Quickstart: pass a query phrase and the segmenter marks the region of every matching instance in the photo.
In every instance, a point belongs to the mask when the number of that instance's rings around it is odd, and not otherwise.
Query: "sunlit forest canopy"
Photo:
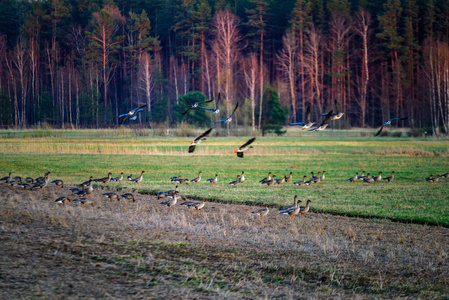
[[[449,132],[449,2],[445,0],[353,0],[242,0],[238,1],[176,0],[118,0],[114,1],[82,0],[22,1],[0,0],[0,124],[2,128],[35,126],[44,123],[63,128],[99,128],[119,125],[118,116],[141,105],[148,104],[137,119],[124,122],[150,127],[157,122],[172,126],[185,122],[197,125],[213,122],[209,111],[191,111],[195,116],[184,117],[179,113],[189,99],[216,99],[221,94],[220,111],[216,120],[227,118],[237,102],[241,106],[229,126],[261,130],[270,117],[270,100],[278,99],[286,118],[280,117],[286,125],[291,122],[303,122],[309,106],[312,119],[318,121],[323,113],[340,110],[345,113],[337,128],[364,127],[377,127],[390,118],[408,116],[407,122],[395,124],[445,134]],[[183,97],[190,92],[199,92],[204,95]],[[213,101],[208,107],[217,108]],[[199,120],[201,115],[208,120]]]

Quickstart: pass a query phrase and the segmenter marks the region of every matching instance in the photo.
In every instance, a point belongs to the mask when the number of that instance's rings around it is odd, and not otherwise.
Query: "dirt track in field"
[[[160,204],[156,197],[135,193],[136,202],[113,201],[100,197],[103,191],[97,188],[92,197],[94,206],[58,205],[53,202],[57,197],[69,195],[68,188],[47,187],[44,191],[23,191],[0,184],[0,299],[32,298],[58,299],[67,298],[159,298],[163,299],[272,298],[391,298],[396,297],[429,298],[448,298],[449,292],[449,228],[397,223],[386,220],[362,219],[311,213],[293,220],[272,210],[263,220],[250,213],[259,207],[208,202],[201,213],[177,205],[171,210]]]

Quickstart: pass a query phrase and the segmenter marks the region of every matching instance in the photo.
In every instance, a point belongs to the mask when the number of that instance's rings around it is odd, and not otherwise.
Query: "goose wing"
[[[212,130],[212,128],[209,129],[203,133],[195,139],[195,142],[208,135],[209,135]]]
[[[254,137],[250,139],[246,142],[246,143],[242,145],[239,149],[241,149],[247,146],[248,146],[254,142],[256,138]]]
[[[332,116],[333,110],[332,110],[330,111],[329,111],[327,115],[325,117],[320,126],[323,126],[330,118]]]

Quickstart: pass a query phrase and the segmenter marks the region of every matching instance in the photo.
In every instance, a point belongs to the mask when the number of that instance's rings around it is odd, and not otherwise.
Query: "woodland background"
[[[84,0],[23,1],[0,0],[0,126],[4,128],[33,126],[45,123],[62,128],[101,128],[118,125],[118,115],[143,104],[148,104],[138,121],[143,127],[158,124],[173,126],[185,122],[200,126],[210,126],[213,120],[208,112],[200,110],[182,117],[181,112],[196,99],[216,99],[219,93],[222,97],[220,117],[225,117],[238,101],[241,106],[230,126],[246,126],[256,130],[269,123],[275,110],[285,113],[284,123],[303,121],[307,106],[311,107],[313,120],[339,103],[346,116],[338,122],[340,128],[378,126],[391,117],[409,116],[406,126],[424,129],[436,134],[449,132],[449,0],[237,0],[233,1],[181,0],[118,0],[114,1]]]

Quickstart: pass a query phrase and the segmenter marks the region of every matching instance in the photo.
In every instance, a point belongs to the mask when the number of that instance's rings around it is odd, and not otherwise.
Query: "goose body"
[[[238,178],[239,183],[244,183],[245,179],[245,173],[243,170],[242,173],[239,178],[239,180]]]
[[[65,204],[71,201],[70,200],[70,199],[64,196],[62,197],[60,197],[55,200],[55,203],[61,204]]]
[[[119,182],[123,180],[124,176],[123,177],[123,172],[121,172],[120,175],[114,178],[111,178],[111,181]]]
[[[209,135],[212,130],[212,128],[210,128],[199,136],[193,141],[190,144],[188,151],[190,153],[194,152],[196,145],[198,145],[204,140],[206,140],[206,136]]]
[[[184,115],[188,113],[191,109],[194,109],[199,107],[199,104],[204,104],[212,102],[214,100],[206,100],[208,101],[196,102],[190,106],[187,110],[182,113],[182,115]],[[203,106],[202,108],[204,108]]]
[[[232,181],[228,184],[234,186],[238,184],[239,183],[238,179],[239,181],[240,175],[237,175],[237,179],[234,181]]]
[[[283,209],[279,211],[279,213],[286,214],[290,215],[292,219],[293,220],[294,220],[294,216],[299,214],[300,208],[300,207],[298,206],[297,197],[295,194],[294,201],[294,205],[288,208]]]
[[[263,184],[267,181],[272,179],[271,176],[272,172],[269,172],[267,177],[266,177],[259,181],[262,185]]]
[[[138,184],[143,181],[143,175],[145,172],[146,171],[142,171],[139,177],[135,178],[130,181],[135,182]]]
[[[201,181],[201,176],[202,172],[201,171],[199,172],[197,177],[191,180],[191,182],[197,183]]]
[[[250,148],[254,148],[250,145],[255,141],[256,138],[254,137],[250,139],[245,143],[233,152],[239,157],[242,158],[244,157],[244,152],[248,150]]]
[[[388,183],[392,181],[393,181],[394,177],[394,173],[396,172],[392,171],[391,175],[387,177],[381,179],[387,181]]]
[[[119,195],[113,192],[110,192],[102,194],[104,197],[108,198],[112,201],[113,200],[119,201],[120,200]]]
[[[301,215],[304,215],[308,213],[310,208],[309,204],[313,201],[309,200],[307,200],[306,205],[307,206],[302,206],[298,207],[300,208],[299,214]]]
[[[356,173],[355,176],[351,177],[346,181],[348,181],[352,183],[356,182],[358,179],[358,173]]]
[[[176,205],[177,203],[178,198],[177,196],[178,192],[174,192],[173,198],[168,200],[161,203],[160,204],[167,206],[171,211],[172,206]]]
[[[143,111],[143,108],[147,106],[147,103],[129,111],[128,113],[119,115],[118,118],[123,118],[119,124],[121,125],[125,122],[127,118],[130,118],[130,120],[134,120],[138,117],[137,116],[138,113]]]
[[[266,208],[262,208],[252,212],[252,214],[255,214],[260,216],[261,217],[266,216],[269,212],[269,211],[268,207],[264,207]]]
[[[53,180],[51,183],[56,185],[57,187],[61,188],[65,187],[63,185],[63,181],[58,179],[57,180]]]
[[[206,181],[209,182],[214,185],[215,184],[218,182],[218,174],[216,174],[214,178],[207,179]]]
[[[131,199],[134,203],[136,201],[134,195],[131,193],[126,193],[120,196],[122,197],[122,198],[128,201],[131,201]]]

